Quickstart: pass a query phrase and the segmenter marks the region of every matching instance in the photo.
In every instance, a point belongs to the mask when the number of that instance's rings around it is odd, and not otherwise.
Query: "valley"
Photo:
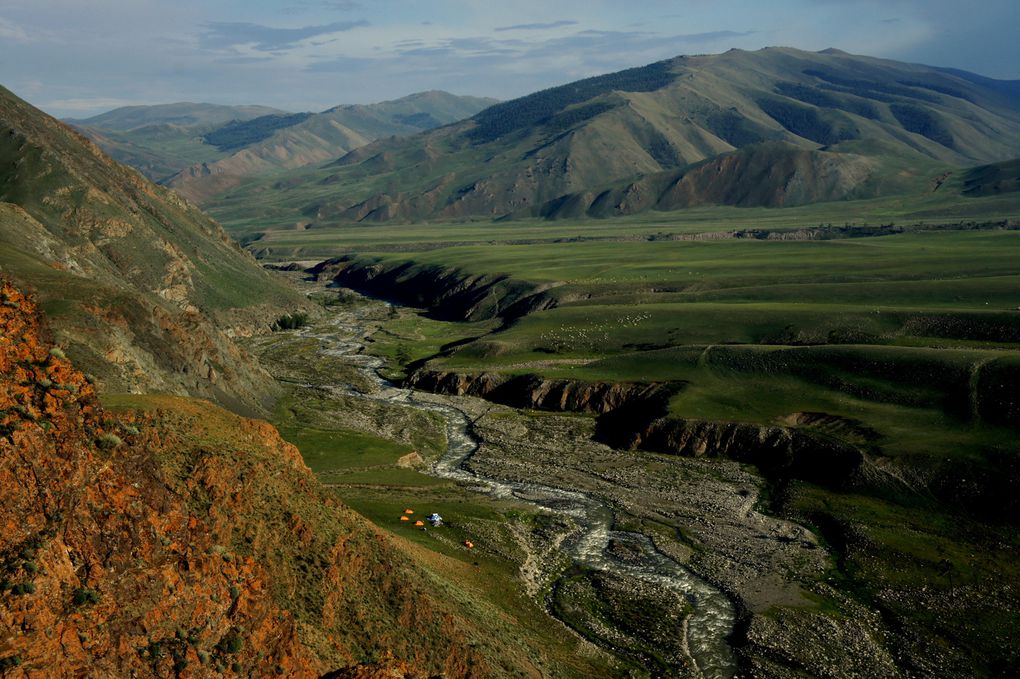
[[[768,48],[674,57],[617,72],[582,68],[577,80],[504,101],[431,90],[387,101],[296,114],[274,107],[183,103],[125,107],[65,125],[0,87],[0,498],[0,673],[17,677],[64,676],[418,678],[431,677],[1013,677],[1020,665],[1020,255],[1020,82],[824,49]],[[206,37],[240,33],[227,55],[329,47],[310,38],[370,28],[368,21],[276,30],[247,23],[209,22]],[[411,59],[484,46],[468,39],[437,48],[406,42]],[[569,22],[498,27],[492,34],[565,29]],[[337,65],[312,58],[302,74],[328,72]],[[336,11],[362,12],[360,3],[336,3]]]

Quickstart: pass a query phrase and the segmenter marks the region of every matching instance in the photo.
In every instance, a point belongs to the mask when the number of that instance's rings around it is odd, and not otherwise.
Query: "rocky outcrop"
[[[657,419],[631,431],[625,446],[657,452],[695,457],[707,456],[727,458],[756,465],[766,477],[777,479],[797,478],[833,488],[845,488],[854,485],[859,479],[864,453],[856,447],[841,441],[824,439],[784,427],[732,422],[718,422],[666,417]],[[603,432],[608,423],[600,423]]]
[[[109,676],[165,677],[278,676],[313,678],[346,667],[338,676],[480,676],[489,673],[490,660],[471,648],[481,639],[492,649],[491,631],[461,617],[451,603],[427,594],[431,577],[392,548],[387,538],[321,488],[294,449],[267,423],[244,419],[205,403],[168,396],[140,398],[144,410],[104,410],[91,383],[68,361],[40,327],[35,303],[4,281],[0,309],[0,501],[4,509],[0,530],[0,667],[6,677]]]
[[[406,384],[410,387],[441,394],[475,396],[511,407],[562,412],[579,412],[597,414],[606,414],[634,401],[646,402],[663,398],[677,390],[679,386],[662,383],[621,383],[556,379],[548,379],[535,375],[512,376],[495,373],[483,373],[475,375],[425,370],[418,370],[410,376]]]
[[[456,269],[405,262],[385,262],[376,258],[345,256],[324,261],[308,271],[320,281],[331,281],[337,284],[410,306],[427,308],[435,317],[446,320],[467,320],[474,321],[498,318],[508,320],[555,306],[557,300],[546,292],[559,284],[538,285],[497,274],[469,274]]]

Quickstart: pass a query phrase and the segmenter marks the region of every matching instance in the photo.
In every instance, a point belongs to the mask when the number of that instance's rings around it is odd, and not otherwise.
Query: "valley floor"
[[[727,676],[742,670],[765,676],[814,675],[867,676],[915,673],[956,674],[972,664],[981,649],[1000,648],[998,657],[985,657],[985,671],[1010,664],[1017,650],[1004,637],[1019,607],[1013,589],[1016,545],[1008,530],[976,524],[964,518],[804,483],[767,481],[753,467],[734,461],[617,450],[596,441],[598,417],[512,408],[476,398],[419,393],[397,397],[374,377],[378,354],[390,360],[384,372],[435,352],[458,332],[473,337],[492,328],[458,324],[440,329],[414,312],[345,293],[320,291],[312,294],[330,302],[326,321],[312,328],[253,340],[252,347],[291,392],[280,404],[275,421],[321,479],[358,511],[404,540],[405,549],[443,576],[513,616],[538,646],[547,649],[548,676],[687,675]],[[661,569],[682,568],[724,594],[736,617],[713,629],[718,652],[699,650],[695,627],[706,602],[632,567],[653,562]],[[598,563],[568,557],[588,515],[532,488],[536,485],[582,494],[606,509],[605,532]],[[461,413],[478,448],[463,458],[464,476],[438,475],[457,431],[446,429],[450,412]],[[420,515],[438,511],[448,525],[423,531],[400,518],[405,507]]]

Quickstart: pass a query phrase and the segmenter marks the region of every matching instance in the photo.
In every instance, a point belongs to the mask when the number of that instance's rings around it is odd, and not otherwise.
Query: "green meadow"
[[[251,246],[255,251],[271,242],[269,257],[286,254],[309,259],[347,254],[361,264],[401,271],[403,279],[438,270],[455,278],[502,277],[529,285],[551,301],[552,308],[499,322],[465,324],[402,316],[373,337],[372,351],[387,359],[397,376],[402,366],[427,360],[429,369],[466,373],[495,372],[587,381],[683,383],[670,408],[675,416],[716,421],[785,424],[798,413],[823,413],[853,421],[873,432],[877,447],[889,454],[978,454],[987,446],[1008,447],[1015,424],[988,403],[987,386],[1007,379],[1020,355],[1020,231],[1000,229],[917,230],[893,235],[819,240],[700,239],[650,238],[656,234],[707,233],[745,228],[777,229],[833,223],[894,223],[903,209],[886,202],[878,220],[881,201],[847,204],[854,220],[838,219],[836,205],[781,211],[716,208],[622,221],[544,222],[357,226],[271,232]],[[972,201],[992,218],[1006,200],[995,198]]]

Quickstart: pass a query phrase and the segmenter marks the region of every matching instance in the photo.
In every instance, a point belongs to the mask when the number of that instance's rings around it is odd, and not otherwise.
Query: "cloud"
[[[346,12],[364,9],[364,5],[357,0],[302,0],[292,5],[285,7],[280,10],[281,13],[290,15],[307,13],[314,11],[329,11]]]
[[[524,31],[527,30],[548,30],[557,28],[577,25],[578,21],[566,20],[544,23],[535,23],[514,25],[495,28],[494,32]]]
[[[3,40],[18,43],[26,43],[30,40],[28,33],[20,26],[1,17],[0,18],[0,40]]]
[[[200,36],[199,42],[202,47],[208,49],[221,49],[234,46],[252,44],[255,50],[265,52],[275,52],[294,48],[302,41],[314,37],[348,31],[370,25],[366,20],[337,22],[323,25],[294,28],[277,28],[250,23],[234,22],[213,22],[206,24],[207,31]]]

